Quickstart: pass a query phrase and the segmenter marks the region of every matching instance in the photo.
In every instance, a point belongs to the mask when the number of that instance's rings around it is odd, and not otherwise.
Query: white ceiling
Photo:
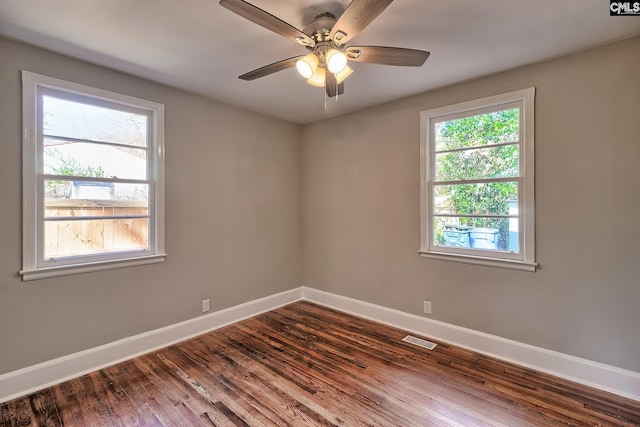
[[[212,0],[0,0],[0,34],[4,36],[190,91],[234,105],[298,123],[306,123],[379,104],[471,78],[539,61],[640,34],[640,16],[611,17],[605,0],[396,0],[349,44],[405,47],[430,51],[431,55],[422,68],[398,67],[352,63],[354,73],[345,81],[345,95],[325,102],[324,89],[309,86],[292,68],[254,81],[241,81],[236,76],[270,63],[307,52],[302,47],[230,12]],[[328,8],[338,16],[350,0],[249,0],[257,6],[302,30],[307,18]]]

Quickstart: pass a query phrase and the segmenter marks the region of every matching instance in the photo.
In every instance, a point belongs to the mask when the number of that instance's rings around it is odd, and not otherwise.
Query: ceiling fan
[[[347,7],[339,18],[328,12],[317,15],[301,31],[267,12],[242,0],[221,0],[220,5],[241,16],[263,27],[287,38],[307,48],[311,53],[282,60],[262,67],[239,76],[240,79],[250,81],[295,66],[308,83],[315,86],[324,87],[328,96],[333,97],[344,93],[344,80],[353,72],[347,64],[349,60],[357,62],[401,66],[422,66],[431,52],[404,48],[380,46],[344,46],[376,18],[394,0],[353,0]]]

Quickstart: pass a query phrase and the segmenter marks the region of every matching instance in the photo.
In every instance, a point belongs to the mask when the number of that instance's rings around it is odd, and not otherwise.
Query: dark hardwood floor
[[[299,302],[167,348],[84,376],[0,405],[1,426],[354,426],[535,426],[640,425],[640,403],[517,366],[440,342],[433,351],[400,341],[405,332],[308,303]]]

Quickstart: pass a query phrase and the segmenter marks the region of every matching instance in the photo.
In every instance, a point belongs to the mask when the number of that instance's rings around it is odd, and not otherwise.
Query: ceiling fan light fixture
[[[299,74],[306,79],[310,79],[313,75],[318,66],[319,61],[317,55],[311,53],[296,61],[296,68]]]
[[[330,4],[309,7],[303,14],[314,13],[311,21],[307,22],[302,31],[264,10],[248,2],[252,0],[219,0],[220,5],[239,16],[307,48],[306,54],[297,55],[259,68],[239,76],[243,81],[254,80],[295,66],[299,74],[311,85],[325,87],[325,92],[329,98],[344,94],[344,81],[353,71],[348,66],[348,61],[385,65],[421,67],[429,56],[431,52],[413,49],[383,46],[373,46],[347,47],[346,44],[364,29],[395,0],[351,0],[338,18],[330,12],[321,12],[322,8],[334,8]]]
[[[328,71],[329,71],[335,74],[342,72],[346,68],[347,64],[347,59],[346,55],[342,52],[336,49],[332,48],[327,51],[325,57]]]
[[[347,65],[341,72],[337,73],[335,73],[336,78],[336,82],[339,84],[343,82],[347,77],[353,73],[353,69],[352,69]]]
[[[326,72],[324,68],[320,67],[317,67],[313,74],[311,78],[307,79],[307,83],[314,86],[319,87],[324,87],[325,85]]]

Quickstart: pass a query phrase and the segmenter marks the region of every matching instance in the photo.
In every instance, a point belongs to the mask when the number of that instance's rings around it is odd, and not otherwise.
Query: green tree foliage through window
[[[490,145],[513,142],[517,142],[519,138],[519,109],[509,109],[442,122],[437,124],[436,149],[439,151]]]
[[[84,166],[74,159],[69,159],[61,158],[59,166],[53,168],[53,172],[58,175],[71,176],[94,177],[105,177],[104,169],[100,166],[95,167],[89,166]]]
[[[84,166],[74,159],[59,158],[57,166],[51,168],[52,173],[63,176],[92,177],[105,178],[105,172],[101,166],[94,167],[90,166]],[[64,198],[69,196],[70,192],[70,181],[54,180],[45,180],[46,190],[46,196],[52,198]]]
[[[463,215],[509,215],[509,201],[518,200],[518,185],[516,179],[519,175],[519,109],[514,108],[435,123],[435,181],[446,183],[434,185],[435,200],[434,213],[460,214],[460,217],[443,219],[435,234],[436,243],[443,244],[442,228],[447,222],[474,227],[494,228],[499,230],[498,249],[504,250],[508,249],[509,222],[503,218],[469,217]],[[514,181],[480,182],[471,184],[457,181],[494,179],[497,178],[514,178]]]

